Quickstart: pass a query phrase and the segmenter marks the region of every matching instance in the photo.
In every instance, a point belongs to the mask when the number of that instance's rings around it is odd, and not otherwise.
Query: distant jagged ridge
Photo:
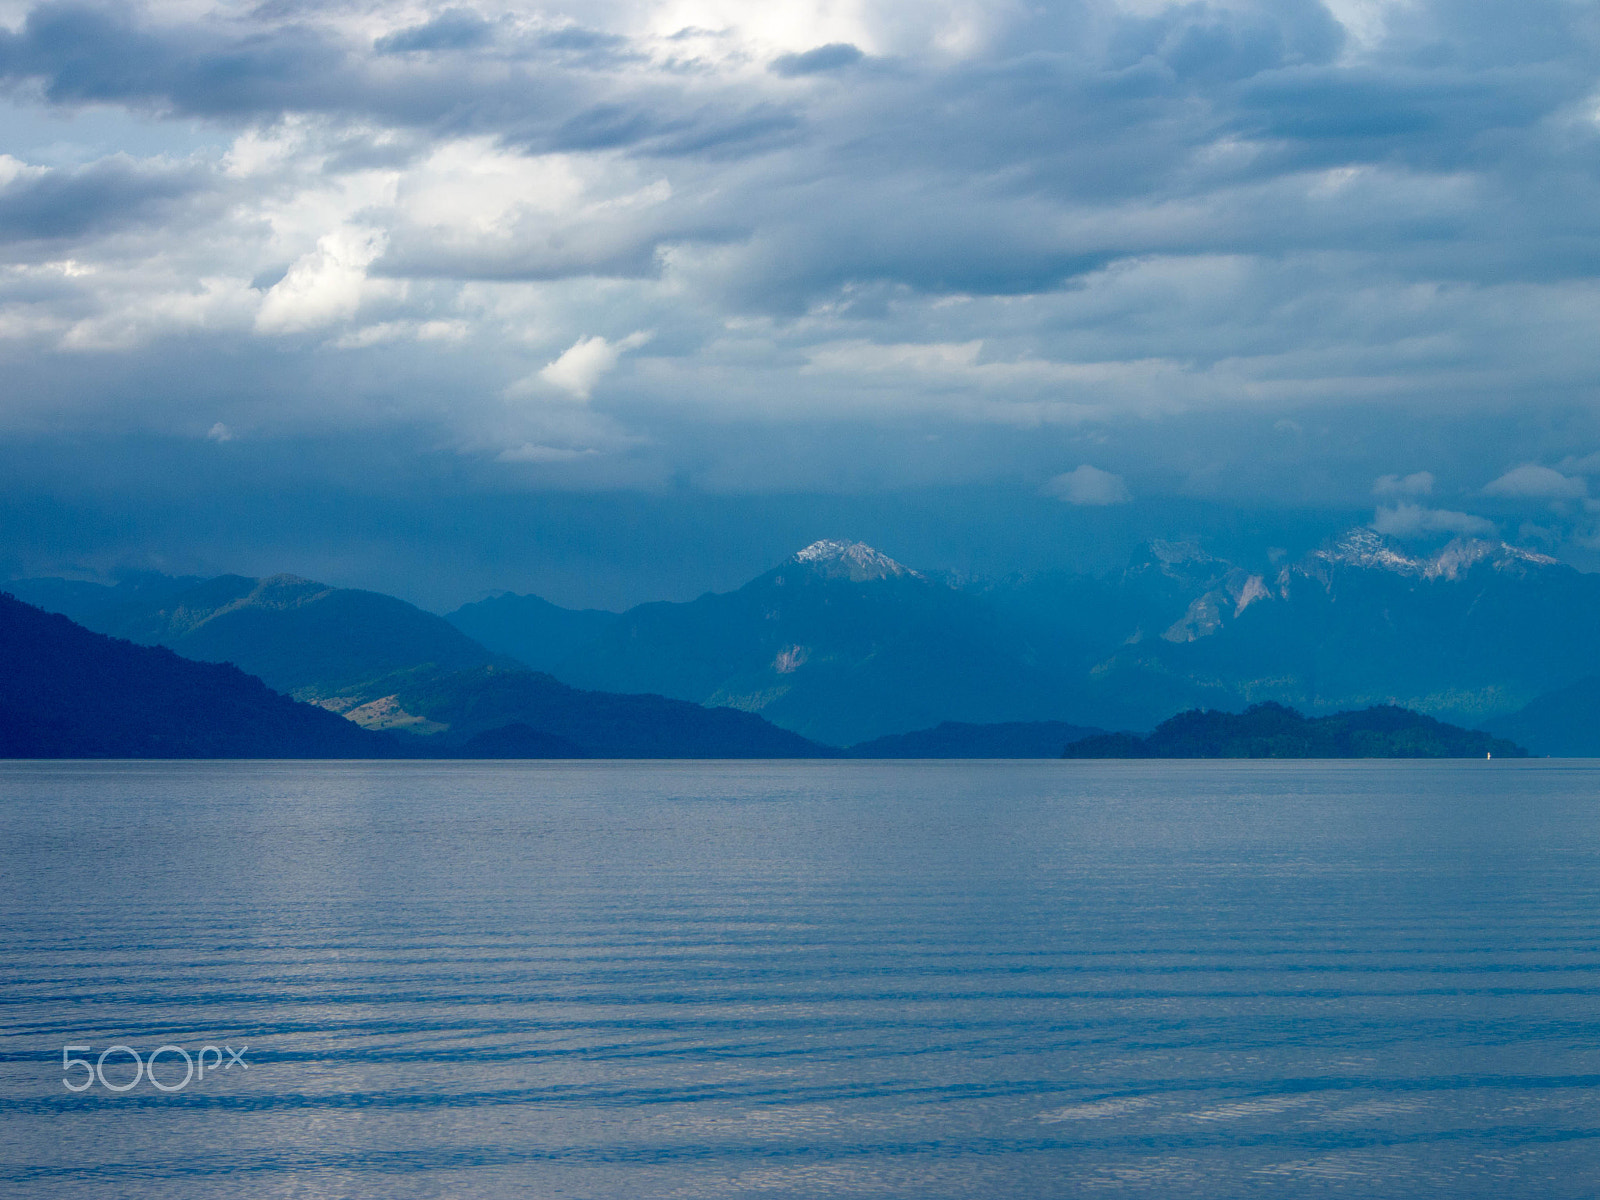
[[[1274,572],[1252,573],[1185,545],[1153,543],[1147,560],[1097,587],[1069,580],[1056,587],[1026,586],[995,598],[1030,624],[1036,644],[1046,645],[1060,613],[1075,609],[1090,619],[1063,627],[1067,653],[1057,657],[1064,674],[1087,669],[1090,705],[1074,710],[1066,719],[1146,728],[1175,711],[1196,708],[1229,709],[1268,699],[1319,715],[1390,703],[1465,726],[1487,726],[1539,696],[1595,672],[1600,662],[1600,579],[1534,551],[1494,541],[1460,538],[1429,556],[1410,556],[1370,529],[1360,529]],[[1064,633],[1083,634],[1075,647]]]
[[[1151,541],[1119,572],[1097,578],[1065,570],[978,584],[916,571],[858,541],[815,541],[740,589],[682,603],[646,603],[621,614],[568,611],[534,597],[504,596],[465,607],[446,620],[389,597],[292,578],[179,580],[145,574],[107,586],[64,580],[21,580],[9,585],[20,597],[114,636],[166,645],[186,657],[234,663],[279,690],[345,714],[366,727],[420,736],[439,749],[489,732],[483,713],[559,740],[509,735],[482,743],[483,752],[561,747],[561,738],[595,754],[617,745],[575,712],[606,708],[589,693],[647,694],[749,713],[829,746],[852,746],[956,723],[973,727],[1054,723],[1146,730],[1177,712],[1275,701],[1314,716],[1392,705],[1510,738],[1538,753],[1600,753],[1600,703],[1577,684],[1600,670],[1600,577],[1503,542],[1464,538],[1417,556],[1369,529],[1357,529],[1298,559],[1235,565],[1188,541]],[[916,753],[989,753],[993,729],[969,746],[948,731],[925,738]],[[568,694],[513,673],[530,665],[583,692]],[[418,689],[422,676],[451,684]],[[898,742],[871,752],[908,753]],[[552,724],[565,705],[574,719]],[[402,690],[427,713],[398,700]],[[479,688],[486,703],[464,703]]]
[[[922,575],[866,544],[832,539],[821,539],[810,544],[793,555],[791,561],[806,565],[825,578],[862,582],[907,577],[922,579]]]
[[[1189,710],[1162,723],[1145,739],[1126,732],[1094,736],[1068,744],[1062,758],[1477,758],[1492,754],[1504,757],[1527,757],[1526,749],[1481,731],[1465,730],[1396,706],[1380,706],[1311,719],[1284,705],[1268,702],[1254,705],[1240,715],[1213,710]]]

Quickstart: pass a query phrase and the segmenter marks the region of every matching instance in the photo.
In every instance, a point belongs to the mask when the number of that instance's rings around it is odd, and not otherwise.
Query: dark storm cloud
[[[1315,0],[1224,9],[1192,3],[1149,18],[1111,15],[1077,30],[1073,46],[1034,45],[947,66],[906,60],[822,95],[762,96],[731,85],[684,90],[656,72],[628,70],[627,39],[576,27],[499,38],[482,14],[457,7],[376,40],[377,58],[300,17],[284,24],[152,24],[113,10],[48,4],[32,10],[20,32],[0,36],[0,72],[60,103],[121,102],[210,117],[272,118],[289,113],[344,114],[453,135],[493,135],[526,153],[619,151],[706,164],[781,154],[764,187],[722,199],[744,219],[766,213],[770,239],[782,239],[790,215],[808,230],[767,259],[813,258],[817,285],[894,278],[917,288],[1013,293],[1051,285],[1118,257],[1143,253],[1234,253],[1243,248],[1351,248],[1352,225],[1364,246],[1487,237],[1481,257],[1502,272],[1509,257],[1494,246],[1512,232],[1498,212],[1557,182],[1588,192],[1589,180],[1549,179],[1576,151],[1595,154],[1593,131],[1549,127],[1553,117],[1588,94],[1592,27],[1569,5],[1536,3],[1510,15],[1478,9],[1466,23],[1416,17],[1395,45],[1350,65],[1334,62],[1346,40],[1341,25]],[[1423,216],[1373,205],[1309,204],[1295,174],[1350,166],[1470,173],[1505,192],[1476,206],[1477,222],[1447,210]],[[862,61],[856,46],[834,43],[773,59],[772,71],[800,82]],[[1140,219],[1076,220],[1070,206],[1109,206],[1121,198],[1152,211]],[[1490,32],[1506,32],[1514,62],[1490,71],[1475,63]],[[827,214],[828,238],[857,269],[831,269],[813,247]],[[604,52],[613,72],[568,68],[561,54]],[[1288,180],[1295,195],[1228,195],[1228,191]],[[958,205],[990,233],[979,246]],[[981,252],[987,265],[965,268],[958,260]],[[1243,138],[1249,154],[1216,153]]]
[[[24,346],[44,398],[15,406],[40,427],[103,416],[198,440],[218,421],[252,454],[311,428],[356,460],[377,429],[404,426],[416,457],[466,463],[508,488],[868,491],[1009,480],[1034,505],[1044,484],[1087,463],[1123,478],[1136,507],[1158,496],[1372,509],[1374,479],[1437,476],[1426,512],[1600,540],[1583,502],[1482,489],[1510,471],[1587,460],[1600,444],[1589,414],[1600,389],[1591,349],[1600,298],[1600,16],[1583,4],[1273,2],[911,6],[895,0],[726,12],[725,27],[675,30],[676,9],[594,1],[582,18],[479,1],[428,10],[363,2],[220,11],[44,4],[0,37],[0,78],[15,105],[56,113],[113,104],[170,127],[194,121],[230,145],[181,159],[46,161],[21,154],[0,195],[0,234],[29,269],[0,280],[0,346]],[[250,387],[216,387],[229,363],[251,363]],[[91,347],[103,376],[66,369]]]
[[[1049,16],[1011,32],[1017,51],[943,66],[901,58],[893,67],[819,95],[759,96],[726,85],[709,101],[649,72],[566,71],[551,55],[604,51],[613,66],[630,60],[625,37],[574,27],[499,38],[484,15],[457,7],[376,40],[377,60],[297,12],[288,23],[152,23],[116,10],[52,4],[33,9],[20,31],[0,36],[0,72],[60,103],[119,101],[211,117],[272,118],[287,113],[348,114],[458,135],[489,134],[526,153],[610,151],[703,164],[778,155],[760,186],[701,200],[701,219],[663,225],[657,239],[744,228],[753,239],[744,271],[767,272],[780,309],[846,283],[893,280],[920,290],[1012,294],[1052,287],[1128,255],[1341,249],[1435,257],[1428,243],[1449,242],[1457,277],[1483,269],[1499,279],[1541,235],[1506,216],[1523,203],[1547,204],[1558,228],[1573,224],[1571,199],[1591,199],[1592,174],[1573,175],[1571,154],[1595,155],[1594,131],[1551,124],[1591,88],[1592,21],[1568,4],[1535,3],[1512,14],[1482,7],[1455,21],[1442,8],[1395,15],[1403,30],[1363,62],[1339,63],[1345,30],[1314,0],[1225,8],[1190,3],[1151,17],[1078,14],[1072,45],[1052,46]],[[1469,204],[1308,198],[1298,174],[1343,167],[1470,173],[1481,193]],[[798,83],[862,61],[855,45],[832,43],[773,59],[771,70]],[[599,255],[593,269],[636,274],[651,249]],[[1563,256],[1581,274],[1592,264],[1569,247],[1539,256],[1545,272]],[[1509,49],[1510,64],[1480,61],[1498,45]],[[483,277],[472,253],[462,254],[462,274]],[[486,277],[515,277],[514,254]],[[376,160],[359,155],[335,163],[352,169]],[[1249,153],[1217,153],[1242,138]],[[745,295],[763,283],[733,283]]]
[[[0,71],[10,82],[36,84],[48,100],[61,104],[121,102],[205,115],[251,115],[311,105],[335,93],[346,60],[343,51],[314,29],[294,25],[230,36],[201,27],[156,29],[130,20],[125,9],[45,4],[32,10],[20,31],[0,33]]]
[[[739,158],[795,144],[802,129],[801,118],[774,103],[761,102],[738,110],[701,110],[666,136],[640,147],[642,151],[655,156],[672,157],[697,156],[713,161]]]
[[[633,145],[662,132],[660,117],[641,106],[625,106],[617,104],[600,104],[574,115],[556,129],[549,143],[555,148],[565,150],[585,150],[610,149]]]
[[[446,9],[431,21],[404,29],[377,39],[375,49],[380,53],[387,54],[471,49],[486,45],[493,40],[493,27],[479,14],[470,9]]]
[[[98,235],[130,226],[154,226],[169,218],[178,202],[209,188],[208,172],[195,167],[149,166],[124,157],[104,159],[82,168],[49,170],[19,176],[0,188],[0,242],[49,242]]]
[[[849,43],[830,43],[802,53],[782,55],[772,61],[770,68],[775,74],[790,78],[836,70],[859,63],[865,57],[859,48]]]
[[[452,8],[430,22],[378,38],[371,51],[306,20],[257,26],[219,21],[159,24],[136,19],[127,8],[52,4],[33,8],[18,32],[0,31],[0,75],[14,87],[31,86],[53,104],[124,103],[164,112],[213,118],[270,119],[292,113],[377,117],[408,125],[431,125],[472,132],[512,133],[531,118],[551,118],[545,128],[553,130],[605,90],[578,78],[547,78],[569,66],[617,65],[625,40],[574,27],[515,39],[501,51],[490,51],[494,28],[472,11]]]
[[[1109,42],[1110,62],[1128,65],[1148,58],[1162,63],[1180,80],[1211,83],[1233,81],[1297,63],[1329,63],[1345,44],[1345,30],[1317,0],[1286,0],[1268,7],[1223,10],[1201,3],[1172,8],[1153,18],[1120,21]]]

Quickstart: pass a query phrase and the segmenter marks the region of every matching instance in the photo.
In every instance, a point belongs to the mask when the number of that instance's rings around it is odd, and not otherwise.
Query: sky
[[[502,587],[607,608],[735,585],[817,537],[859,537],[916,566],[968,574],[1114,568],[1144,536],[1197,536],[1243,554],[1307,547],[1355,523],[1404,541],[1495,536],[1600,569],[1600,8],[1575,1],[1099,2],[598,0],[574,5],[174,0],[142,5],[0,2],[0,575],[293,571],[445,608]]]

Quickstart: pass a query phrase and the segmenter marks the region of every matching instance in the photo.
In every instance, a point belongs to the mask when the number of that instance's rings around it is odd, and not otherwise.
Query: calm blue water
[[[1591,1197],[1600,1189],[1600,768],[1563,762],[1392,764],[880,763],[826,764],[0,764],[0,1193],[25,1196],[478,1197]],[[65,1091],[61,1047],[244,1045],[246,1062],[174,1091]],[[104,1066],[110,1084],[133,1079],[132,1060],[116,1054]],[[176,1085],[183,1065],[170,1051],[157,1076]]]

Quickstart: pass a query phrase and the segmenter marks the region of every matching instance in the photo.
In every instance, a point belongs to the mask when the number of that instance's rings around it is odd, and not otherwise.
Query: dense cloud
[[[0,410],[0,437],[142,436],[225,444],[321,438],[358,448],[380,431],[492,488],[846,492],[967,484],[1056,496],[1086,511],[1159,496],[1366,509],[1374,524],[1398,536],[1527,529],[1580,555],[1598,540],[1584,475],[1600,472],[1593,352],[1600,274],[1600,13],[1560,0],[1505,6],[1371,0],[1199,3],[1081,0],[1034,8],[966,2],[748,5],[617,1],[568,10],[511,4],[13,5],[0,34],[0,84],[17,130],[0,167],[0,363],[17,385]],[[83,136],[110,113],[120,134]]]
[[[1122,477],[1084,463],[1072,471],[1056,476],[1045,485],[1045,494],[1054,496],[1071,504],[1082,506],[1101,506],[1128,503],[1131,497]]]
[[[155,225],[172,219],[179,200],[208,189],[203,170],[159,164],[139,164],[120,154],[81,167],[52,170],[26,166],[9,157],[0,157],[0,238],[13,243],[48,243],[59,249],[87,236],[106,233],[132,225]]]

